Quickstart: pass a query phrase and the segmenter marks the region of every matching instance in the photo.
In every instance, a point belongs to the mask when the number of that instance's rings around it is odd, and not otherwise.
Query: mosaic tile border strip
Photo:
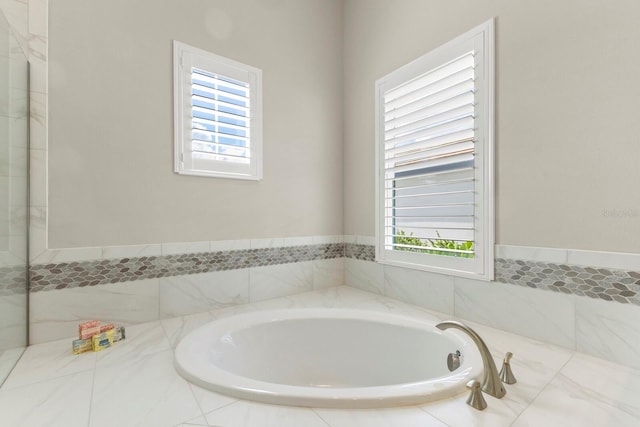
[[[347,258],[356,259],[366,261],[375,261],[375,246],[371,245],[350,243],[345,244],[344,256]]]
[[[344,257],[373,262],[375,258],[375,246],[355,243],[334,243],[272,248],[222,251],[174,255],[141,257],[36,265],[30,268],[31,292],[47,291],[157,278],[291,263]],[[640,272],[569,265],[564,264],[497,258],[495,262],[495,281],[502,283],[629,304],[640,305]],[[0,289],[0,295],[17,293],[21,291],[19,281],[20,272],[13,269],[7,272],[0,268],[0,275],[9,286]]]
[[[534,288],[610,301],[640,305],[640,272],[610,269],[586,267],[570,265],[497,258],[495,266],[495,281],[505,283]]]
[[[615,269],[596,268],[554,263],[518,260],[514,259],[496,258],[495,263],[495,278],[496,282],[581,296],[629,304],[640,305],[640,272]],[[375,247],[371,245],[353,244],[345,244],[345,257],[373,262],[375,258]]]
[[[26,294],[26,283],[27,273],[25,265],[15,265],[17,266],[0,267],[0,296],[4,296],[20,294]]]
[[[160,256],[154,256],[75,262],[56,263],[30,266],[30,292],[35,292],[93,286],[155,278],[194,274],[309,261],[342,258],[345,252],[343,243],[334,243],[271,248],[235,250]]]

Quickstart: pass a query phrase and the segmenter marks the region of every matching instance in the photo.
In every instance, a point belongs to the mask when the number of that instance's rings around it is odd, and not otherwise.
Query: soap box
[[[125,326],[121,326],[116,328],[112,329],[114,331],[113,342],[117,342],[125,339]]]
[[[79,325],[79,339],[83,340],[91,338],[92,336],[100,333],[100,320],[93,320],[92,321],[84,322]]]
[[[77,339],[79,340],[74,340],[72,343],[72,353],[77,355],[78,354],[84,353],[84,352],[92,350],[92,340],[90,339],[83,339],[85,340]]]
[[[115,332],[113,329],[102,333],[95,335],[91,338],[92,344],[92,348],[94,352],[102,350],[109,347],[113,344],[113,340]]]
[[[112,323],[108,323],[110,324],[101,325],[100,328],[99,332],[102,333],[115,328],[114,324]]]

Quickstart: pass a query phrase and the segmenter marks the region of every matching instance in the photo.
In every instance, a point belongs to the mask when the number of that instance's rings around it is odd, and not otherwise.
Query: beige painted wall
[[[640,35],[640,3],[634,0],[544,0],[533,2],[506,0],[345,0],[317,0],[165,0],[160,9],[153,0],[98,2],[68,0],[50,4],[49,241],[50,248],[344,233],[374,235],[373,81],[494,15],[497,19],[497,195],[496,242],[503,244],[633,252],[640,252],[640,208],[639,128],[640,96],[640,51],[636,48]],[[172,171],[171,39],[177,39],[264,69],[265,87],[265,178],[261,183],[177,176]]]
[[[121,0],[105,1],[68,0],[50,2],[49,9],[49,248],[56,248],[233,239],[342,234],[342,1],[336,0]],[[259,182],[180,176],[173,173],[172,39],[190,44],[262,69],[264,89],[264,180]]]
[[[497,58],[496,175],[496,243],[502,244],[640,253],[640,78],[640,24],[640,3],[636,0],[448,0],[346,0],[344,14],[345,36],[344,47],[345,229],[345,234],[374,235],[374,80],[492,17],[496,17]]]

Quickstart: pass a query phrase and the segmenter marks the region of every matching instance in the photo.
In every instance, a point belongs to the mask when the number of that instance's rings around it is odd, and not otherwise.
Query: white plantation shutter
[[[491,279],[493,274],[492,119],[492,22],[481,26],[392,73],[376,82],[377,188],[377,259],[382,262],[441,272]]]
[[[425,241],[440,239],[462,242],[474,240],[473,213],[473,168],[475,135],[474,128],[474,52],[469,52],[464,55],[403,85],[384,92],[385,131],[384,135],[385,205],[387,224],[385,228],[385,246],[390,249],[395,243],[399,231]],[[453,254],[473,256],[473,250],[440,249]],[[404,250],[424,250],[424,246],[399,244]]]
[[[261,105],[260,100],[261,70],[188,46],[174,41],[174,67],[176,115],[176,172],[183,174],[258,180],[261,176]]]
[[[212,160],[249,165],[251,159],[250,128],[250,100],[248,83],[234,80],[198,69],[193,67],[191,71],[192,81],[191,109],[192,113],[191,124],[191,146],[186,148],[191,152],[190,160],[194,169],[205,169],[207,160]],[[203,166],[197,167],[200,161],[204,162]]]

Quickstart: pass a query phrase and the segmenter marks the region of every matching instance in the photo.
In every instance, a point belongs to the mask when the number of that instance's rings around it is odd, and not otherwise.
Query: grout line
[[[573,351],[576,352],[578,351],[578,344],[577,325],[578,321],[577,310],[577,296],[573,294],[572,299],[573,307],[574,311],[573,315],[574,319],[573,330]]]
[[[332,427],[329,422],[324,419],[324,418],[315,410],[319,408],[309,408],[313,413],[325,423],[328,427]]]
[[[382,296],[388,297],[388,289],[389,287],[387,281],[387,271],[388,265],[383,264],[382,267],[382,281],[381,292]]]
[[[210,423],[207,419],[207,415],[211,414],[220,410],[236,404],[240,402],[247,402],[252,403],[251,401],[239,400],[235,400],[231,402],[230,402],[219,407],[213,410],[206,412],[206,414],[203,410],[203,416],[204,418],[208,425]]]
[[[457,278],[453,277],[452,281],[453,301],[453,312],[451,313],[454,318],[456,317],[457,309]]]
[[[16,368],[28,346],[28,345],[29,344],[25,345],[19,357],[12,364],[14,365],[6,372],[6,376],[3,377],[5,378],[0,378],[0,391],[4,391],[5,390],[4,385],[11,375]],[[0,352],[0,357],[1,355],[12,349],[7,349]]]
[[[531,400],[528,404],[516,417],[510,425],[510,426],[514,425],[526,410],[530,408],[536,401],[539,397],[550,385],[561,373],[562,370],[572,361],[575,356],[576,351],[572,351],[570,356],[567,360],[556,372],[550,379]]]
[[[89,401],[89,407],[87,425],[88,427],[91,423],[91,421],[93,402],[95,386],[95,380],[97,368],[97,354],[94,354],[95,358],[94,363],[93,373],[91,387],[91,391]]]
[[[162,320],[162,309],[161,311],[162,303],[162,296],[163,292],[161,291],[162,283],[161,285],[162,278],[157,278],[157,283],[158,295],[157,302],[158,300],[157,307],[157,315],[156,317],[158,321]],[[165,334],[166,336],[166,331]]]
[[[248,303],[250,303],[254,302],[253,294],[252,277],[252,268],[250,267],[246,269],[248,270]]]
[[[432,402],[429,402],[429,403],[418,406],[416,407],[440,422],[445,425],[451,427],[451,425],[447,423],[438,417],[428,411],[425,407],[426,406],[430,403],[434,403],[436,401]],[[454,396],[440,401],[448,400],[452,400],[457,396]],[[462,395],[462,394],[463,393],[459,394]]]
[[[191,383],[185,380],[188,386],[193,399],[196,403],[197,406],[200,411],[200,416],[201,416],[206,420],[205,412],[204,411],[200,403],[200,402],[195,394],[194,389],[193,390],[194,385]]]
[[[71,376],[80,374],[81,373],[85,373],[90,371],[95,368],[88,368],[63,375],[57,376],[23,384],[15,386],[9,386],[8,388],[3,384],[2,388],[0,388],[0,391],[11,391],[20,389],[31,386],[48,382]]]
[[[182,318],[182,323],[184,326],[184,316],[177,316],[171,318],[165,319],[161,319],[158,321],[163,332],[167,340],[172,351],[173,352],[175,353],[173,344],[165,326],[161,320],[165,320],[177,318]]]

